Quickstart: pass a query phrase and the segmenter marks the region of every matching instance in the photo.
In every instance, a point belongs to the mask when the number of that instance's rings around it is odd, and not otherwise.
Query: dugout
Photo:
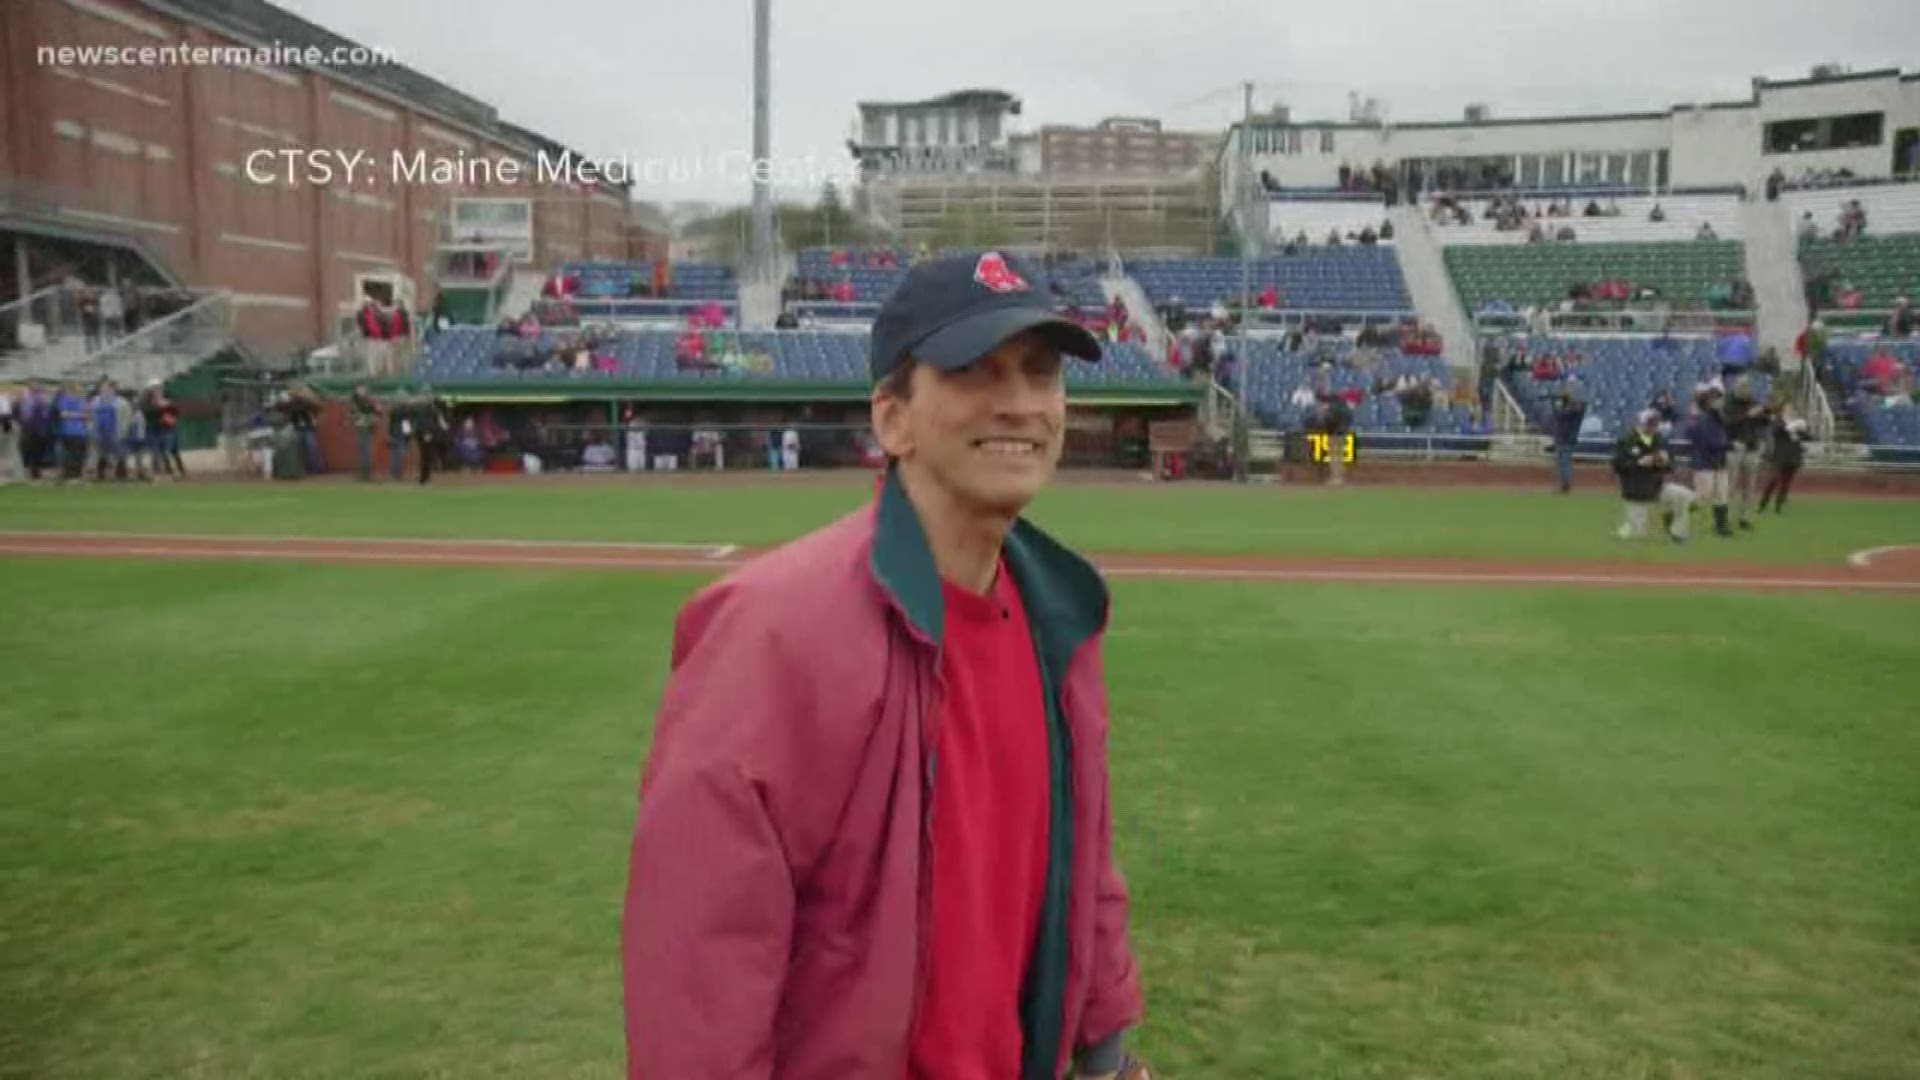
[[[425,385],[406,380],[365,380],[377,398],[402,401],[427,393],[444,403],[456,441],[470,418],[479,437],[483,468],[493,472],[523,472],[530,455],[542,471],[605,470],[606,455],[595,447],[612,446],[617,471],[624,471],[628,431],[637,427],[646,431],[646,458],[673,457],[679,469],[690,468],[699,441],[699,467],[710,469],[716,456],[728,472],[769,468],[768,444],[791,428],[800,434],[802,468],[869,467],[876,459],[869,426],[869,388],[861,384],[789,384],[765,380],[713,378],[638,383],[599,379]],[[1202,392],[1196,387],[1070,388],[1063,468],[1146,470],[1151,467],[1149,432],[1156,423],[1194,420]],[[356,464],[357,444],[347,401],[357,380],[330,379],[310,383],[327,399],[319,421],[323,457],[330,472],[350,472]],[[387,468],[384,428],[375,440],[375,470]]]

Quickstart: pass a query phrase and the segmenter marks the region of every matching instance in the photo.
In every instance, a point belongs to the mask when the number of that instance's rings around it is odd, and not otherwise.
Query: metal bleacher
[[[1465,306],[1472,311],[1495,299],[1519,305],[1556,303],[1565,298],[1571,284],[1617,278],[1636,285],[1650,285],[1659,290],[1663,298],[1678,303],[1707,301],[1710,290],[1744,275],[1743,250],[1739,241],[1687,241],[1668,243],[1619,243],[1555,242],[1509,246],[1467,246],[1446,248],[1444,258]]]
[[[522,339],[500,334],[490,328],[453,327],[434,336],[417,362],[416,376],[430,382],[546,382],[564,384],[596,381],[690,381],[726,379],[867,385],[869,341],[866,333],[794,331],[713,331],[704,336],[704,353],[711,366],[684,366],[675,357],[681,332],[661,330],[623,330],[597,352],[613,357],[613,370],[576,371],[556,365],[519,369],[511,359],[533,352],[550,352],[577,337],[579,331],[547,329],[537,338]],[[1099,364],[1070,364],[1066,369],[1069,388],[1182,385],[1176,375],[1136,344],[1112,343]]]
[[[1263,257],[1251,261],[1250,284],[1255,293],[1270,285],[1280,290],[1281,309],[1306,310],[1408,312],[1413,308],[1395,251],[1389,247],[1347,245],[1307,249],[1299,254]],[[1127,260],[1127,273],[1139,282],[1156,305],[1178,298],[1189,305],[1204,305],[1236,298],[1241,291],[1242,267],[1238,259],[1210,257],[1206,258],[1143,258]]]

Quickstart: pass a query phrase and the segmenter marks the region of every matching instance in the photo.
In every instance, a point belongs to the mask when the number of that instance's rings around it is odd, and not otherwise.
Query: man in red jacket
[[[1055,471],[1065,431],[1064,353],[1097,361],[1099,342],[1051,310],[1047,284],[1028,268],[993,252],[916,264],[879,313],[871,340],[872,424],[889,464],[873,503],[836,523],[758,559],[695,597],[677,619],[672,667],[641,786],[623,928],[628,1077],[637,1080],[1058,1080],[1061,1076],[1145,1079],[1121,1042],[1143,1013],[1140,978],[1127,936],[1128,891],[1114,860],[1106,753],[1108,722],[1101,647],[1109,599],[1098,571],[1019,516]]]

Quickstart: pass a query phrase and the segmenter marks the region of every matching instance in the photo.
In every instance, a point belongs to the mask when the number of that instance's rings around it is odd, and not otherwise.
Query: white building
[[[940,179],[979,174],[1011,176],[1016,172],[1015,123],[1022,109],[1019,99],[1003,90],[976,89],[958,91],[922,101],[902,102],[860,102],[848,146],[865,180]]]
[[[1414,177],[1429,191],[1441,170],[1473,176],[1500,176],[1523,188],[1621,185],[1661,190],[1744,186],[1756,190],[1777,167],[1792,181],[1810,171],[1847,171],[1864,180],[1920,171],[1920,76],[1889,69],[1785,81],[1754,80],[1752,97],[1744,101],[1677,105],[1667,111],[1600,115],[1401,123],[1295,122],[1281,118],[1231,126],[1220,153],[1222,206],[1237,204],[1243,139],[1248,153],[1245,177],[1257,184],[1263,172],[1280,188],[1331,188],[1338,184],[1342,166],[1370,170],[1378,163],[1391,170],[1403,190]]]

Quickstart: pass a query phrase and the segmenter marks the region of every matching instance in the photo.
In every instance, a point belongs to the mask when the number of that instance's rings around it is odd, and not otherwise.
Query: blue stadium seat
[[[852,332],[777,331],[755,332],[719,331],[708,336],[710,358],[731,351],[750,361],[728,371],[682,370],[675,360],[678,331],[622,331],[606,349],[614,354],[619,368],[610,377],[596,371],[589,377],[637,380],[762,379],[866,384],[868,377],[868,334]],[[516,338],[501,336],[487,327],[453,327],[435,336],[416,361],[416,376],[431,381],[516,380],[568,380],[573,373],[520,372],[508,360],[525,346]],[[1179,377],[1135,343],[1108,344],[1102,364],[1073,364],[1067,368],[1069,386],[1179,385]],[[548,328],[541,334],[541,344],[552,346],[573,332]],[[770,363],[763,371],[756,358],[761,355]]]

